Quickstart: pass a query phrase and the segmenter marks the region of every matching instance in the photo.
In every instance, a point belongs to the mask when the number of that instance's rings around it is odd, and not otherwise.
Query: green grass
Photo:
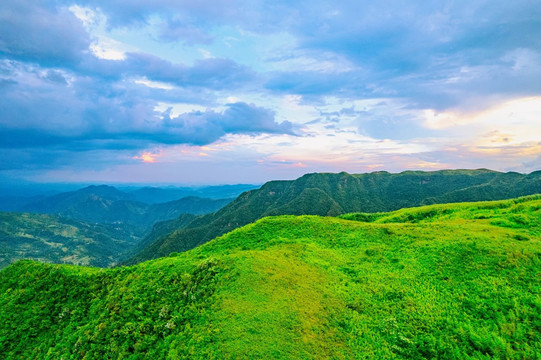
[[[374,214],[351,214],[336,218],[312,216],[286,216],[268,217],[234,231],[187,252],[129,267],[101,269],[21,261],[0,271],[0,358],[11,359],[195,359],[541,359],[541,195],[507,201],[438,205]]]

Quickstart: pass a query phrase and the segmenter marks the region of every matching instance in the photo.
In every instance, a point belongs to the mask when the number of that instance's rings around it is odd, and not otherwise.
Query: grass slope
[[[156,241],[144,241],[149,245],[127,262],[131,264],[167,255],[174,251],[186,251],[241,226],[248,224],[266,216],[285,215],[302,215],[306,214],[330,216],[359,211],[369,212],[388,211],[408,207],[438,203],[496,200],[508,199],[531,194],[541,193],[541,170],[527,175],[516,173],[503,173],[482,169],[478,170],[447,170],[430,172],[416,171],[408,171],[396,174],[385,172],[377,172],[365,174],[348,174],[344,172],[338,174],[320,173],[308,174],[294,181],[272,181],[265,184],[259,189],[244,193],[234,201],[217,212],[203,216],[167,235],[161,237],[151,233],[148,238]]]
[[[32,259],[44,262],[78,264],[104,267],[116,265],[119,261],[119,255],[132,248],[137,242],[137,238],[132,237],[120,226],[92,224],[75,220],[62,218],[54,215],[19,213],[10,213],[0,212],[0,269],[15,261],[22,259]]]
[[[352,214],[339,218],[308,216],[282,216],[265,218],[187,252],[129,267],[106,269],[42,264],[30,261],[21,261],[0,271],[0,359],[178,359],[227,359],[231,358],[270,359],[541,359],[541,195],[506,201],[431,206],[381,214]]]

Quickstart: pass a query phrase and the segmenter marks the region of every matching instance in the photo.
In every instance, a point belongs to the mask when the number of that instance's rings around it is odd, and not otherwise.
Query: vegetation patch
[[[128,267],[101,269],[20,261],[0,271],[0,358],[11,359],[47,358],[82,359],[230,359],[538,359],[541,352],[541,222],[539,215],[541,196],[490,203],[469,203],[431,206],[378,214],[368,223],[362,215],[346,215],[341,218],[310,216],[281,216],[265,218],[186,252]]]

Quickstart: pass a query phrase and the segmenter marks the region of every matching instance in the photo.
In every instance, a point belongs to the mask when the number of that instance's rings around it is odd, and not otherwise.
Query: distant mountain
[[[259,189],[243,193],[234,201],[217,212],[197,218],[186,226],[167,235],[160,237],[126,263],[135,263],[167,255],[172,252],[189,250],[227,232],[266,216],[287,214],[296,215],[306,214],[332,216],[352,212],[373,212],[390,211],[402,208],[428,204],[468,201],[499,200],[537,193],[541,193],[541,170],[528,175],[516,173],[502,173],[484,169],[478,170],[448,170],[431,172],[409,171],[396,174],[385,172],[352,175],[344,172],[338,174],[320,173],[308,174],[294,181],[272,181],[265,184]],[[157,238],[153,233],[148,237]]]
[[[32,261],[20,261],[0,271],[0,359],[398,359],[518,359],[539,360],[541,351],[541,195],[504,201],[435,205],[381,214],[352,214],[341,217],[289,216],[269,217],[231,232],[191,251],[131,266],[111,269],[45,264]]]
[[[107,267],[117,264],[120,259],[120,254],[133,247],[137,239],[129,236],[123,228],[110,225],[89,224],[81,221],[62,218],[55,215],[20,213],[9,213],[1,212],[0,217],[0,268],[4,267],[17,260],[24,259],[32,259],[44,262],[61,263]]]
[[[246,191],[256,189],[260,185],[240,184],[235,185],[226,185],[199,187],[192,188],[186,187],[174,187],[170,188],[166,187],[145,187],[134,190],[126,190],[126,192],[133,196],[133,199],[144,203],[153,204],[171,201],[186,197],[197,197],[215,199],[235,198],[242,193]]]
[[[201,214],[213,212],[225,206],[232,199],[205,199],[191,196],[164,203],[148,204],[134,200],[134,195],[119,190],[110,186],[101,185],[87,187],[79,190],[62,193],[42,198],[24,206],[25,213],[0,213],[0,268],[17,259],[29,258],[47,262],[80,264],[105,267],[117,264],[127,254],[133,255],[134,251],[143,248],[137,246],[141,240],[152,228],[154,224],[167,220],[173,221],[155,227],[153,234],[161,236],[181,227]],[[141,244],[147,245],[155,239],[151,236]]]
[[[135,195],[121,191],[111,186],[102,185],[98,186],[91,186],[75,191],[63,193],[42,199],[27,205],[23,208],[23,212],[57,214],[63,217],[101,224],[119,224],[130,225],[131,235],[142,236],[155,222],[173,219],[184,213],[199,214],[214,212],[229,203],[232,199],[205,199],[191,196],[165,203],[149,204],[134,200]]]
[[[24,208],[30,204],[38,202],[46,198],[46,196],[20,196],[0,195],[0,211],[7,212],[15,212],[19,211]]]
[[[49,183],[45,184],[21,182],[5,182],[0,180],[0,212],[21,211],[24,206],[33,203],[50,196],[64,192],[76,190],[81,187],[74,184],[59,184]]]

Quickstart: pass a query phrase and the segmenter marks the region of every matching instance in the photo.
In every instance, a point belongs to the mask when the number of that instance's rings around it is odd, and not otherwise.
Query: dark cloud
[[[65,7],[59,8],[53,5],[49,6],[30,0],[19,0],[15,1],[0,1],[0,55],[19,60],[36,62],[46,66],[61,66],[78,62],[83,53],[88,50],[90,39],[81,22]]]
[[[183,143],[188,143],[198,145],[203,145],[211,143],[228,133],[237,134],[257,134],[261,133],[294,134],[293,125],[287,121],[280,123],[276,123],[274,113],[267,109],[250,104],[240,102],[226,105],[229,107],[221,114],[211,110],[204,112],[193,112],[180,115],[176,117],[171,117],[169,112],[164,113],[164,124],[170,130],[163,139],[164,142],[176,140]]]
[[[156,101],[145,97],[148,88],[144,86],[124,87],[120,84],[108,89],[110,83],[88,78],[73,78],[70,84],[58,80],[64,78],[63,74],[49,71],[24,73],[19,70],[18,77],[26,79],[26,83],[14,81],[0,99],[0,147],[4,156],[0,160],[0,170],[5,171],[16,169],[32,170],[71,166],[77,167],[100,168],[128,161],[140,151],[154,146],[184,144],[205,145],[213,142],[228,134],[294,133],[293,125],[288,122],[277,123],[273,111],[252,104],[242,103],[228,104],[224,111],[207,110],[203,112],[193,112],[172,116],[170,111],[159,113],[155,111]]]
[[[293,133],[293,125],[288,122],[277,123],[273,112],[253,104],[239,103],[228,104],[223,112],[211,110],[181,114],[173,117],[169,111],[162,114],[155,111],[157,101],[147,96],[149,88],[129,82],[112,83],[98,79],[72,77],[68,85],[65,73],[51,70],[44,71],[30,67],[20,66],[15,72],[15,77],[9,88],[0,99],[0,107],[4,110],[0,114],[0,146],[4,148],[45,148],[68,149],[75,151],[87,151],[91,149],[142,149],[152,144],[208,144],[217,140],[226,134],[239,133],[253,134],[264,133]]]
[[[196,87],[216,90],[227,89],[238,89],[257,80],[257,76],[252,70],[229,59],[217,58],[211,58],[198,60],[191,66],[179,63],[173,63],[157,56],[146,53],[133,53],[125,53],[125,60],[112,60],[100,59],[93,56],[87,56],[72,70],[83,75],[98,77],[111,82],[118,81],[129,77],[134,78],[146,78],[150,80],[163,82],[182,87]]]

